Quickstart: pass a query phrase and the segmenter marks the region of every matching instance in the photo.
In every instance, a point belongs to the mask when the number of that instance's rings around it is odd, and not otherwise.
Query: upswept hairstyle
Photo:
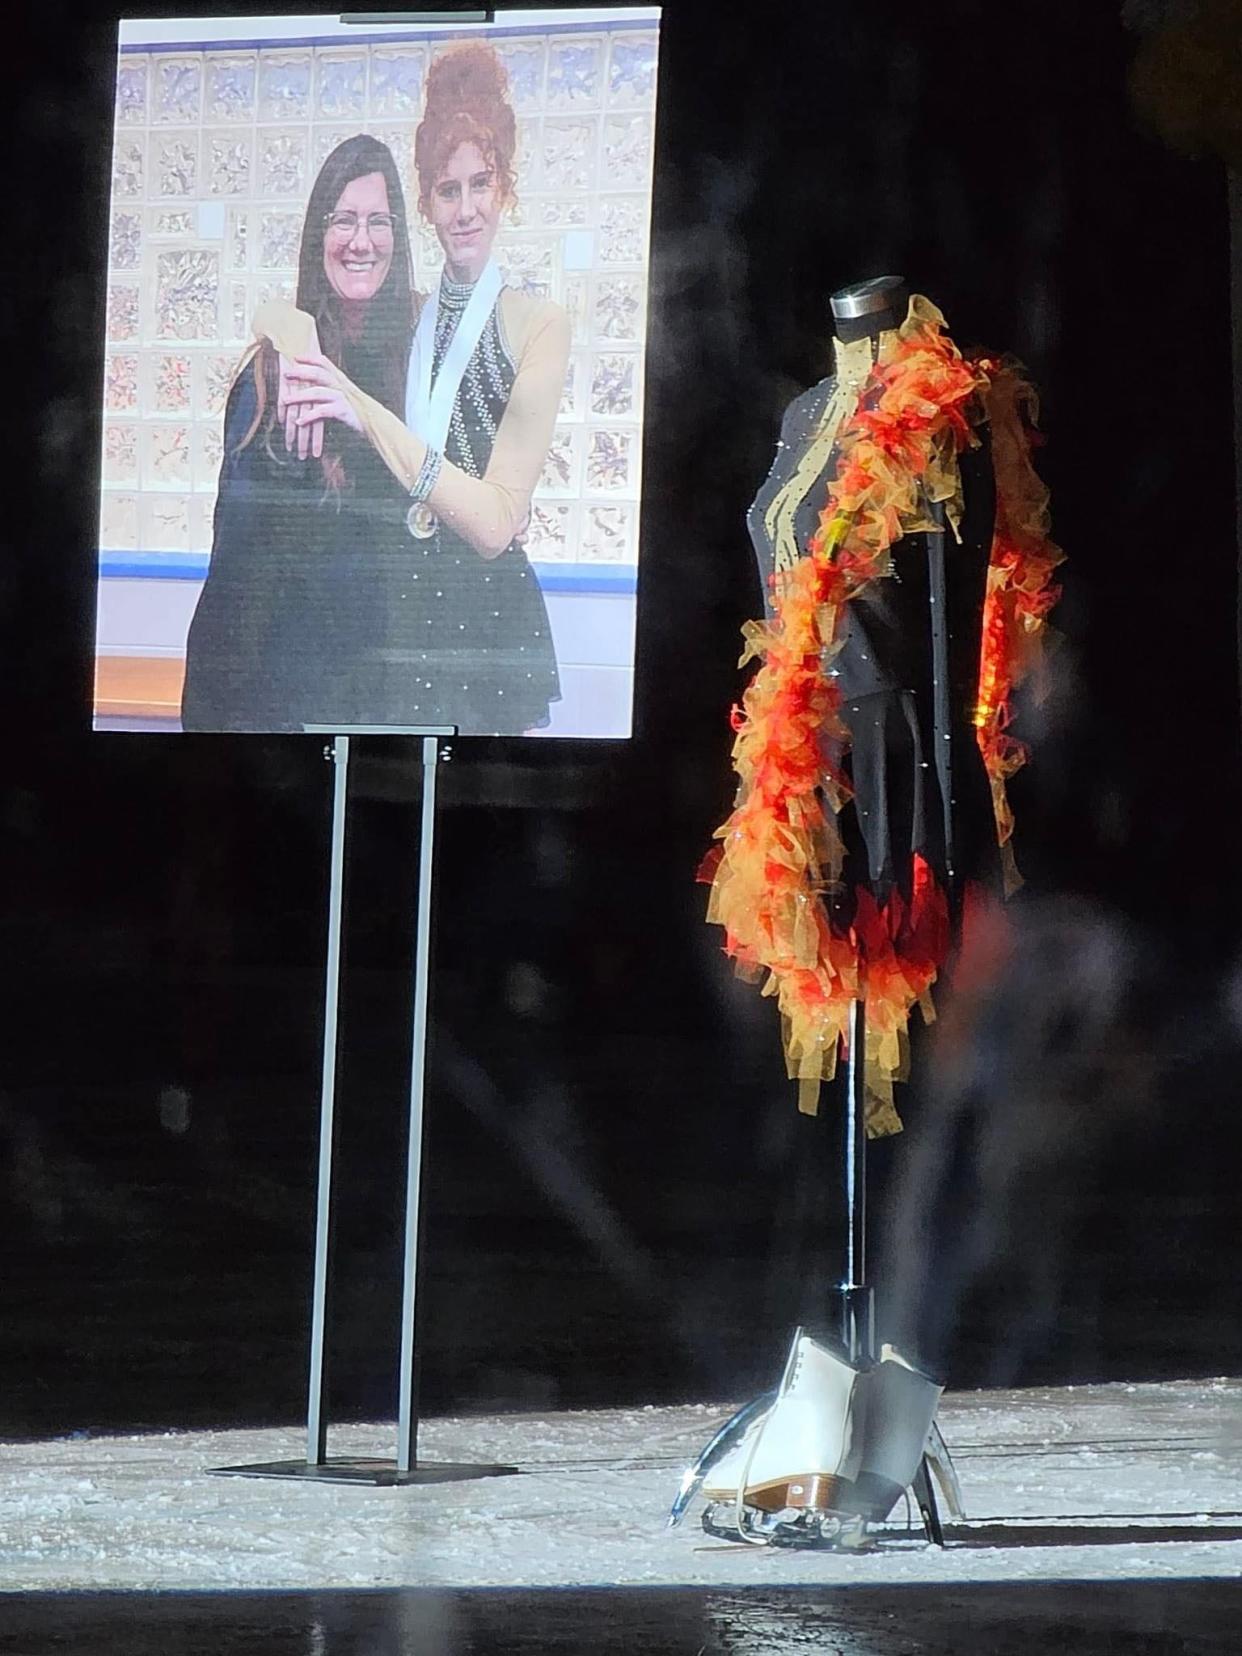
[[[494,174],[503,203],[509,204],[515,199],[516,179],[513,166],[517,140],[516,119],[510,99],[508,74],[493,46],[484,41],[474,41],[450,48],[433,62],[427,76],[424,116],[416,132],[414,156],[418,180],[420,209],[427,215],[431,193],[455,150],[463,143],[476,143]]]

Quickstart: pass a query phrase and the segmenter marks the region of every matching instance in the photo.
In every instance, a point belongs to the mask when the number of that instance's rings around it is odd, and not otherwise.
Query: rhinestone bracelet
[[[443,462],[443,453],[428,444],[424,460],[410,492],[410,498],[415,504],[425,502],[436,485]]]

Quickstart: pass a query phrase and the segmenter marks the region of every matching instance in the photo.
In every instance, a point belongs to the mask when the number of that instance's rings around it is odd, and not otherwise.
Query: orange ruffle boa
[[[956,534],[962,507],[958,454],[979,441],[973,426],[989,422],[998,501],[984,607],[976,733],[990,784],[1009,887],[1017,881],[1009,846],[1014,826],[1005,784],[1026,760],[1027,750],[1009,731],[1013,690],[1036,666],[1048,613],[1059,595],[1050,575],[1063,556],[1048,538],[1048,496],[1029,459],[1036,395],[1016,364],[987,356],[967,361],[944,331],[944,316],[917,295],[891,349],[873,370],[837,440],[838,464],[815,535],[794,567],[776,576],[773,619],[745,625],[742,663],[761,662],[733,717],[739,798],[701,875],[712,882],[708,919],[725,927],[725,951],[779,1003],[789,1075],[799,1082],[799,1108],[814,1112],[821,1082],[832,1079],[856,1000],[865,1000],[869,1134],[899,1131],[891,1087],[907,1073],[907,1022],[916,1003],[931,1017],[930,991],[950,948],[947,901],[925,862],[917,858],[909,906],[895,890],[882,909],[861,886],[848,930],[833,929],[822,897],[841,880],[845,853],[835,816],[850,795],[846,778],[824,752],[844,753],[849,741],[830,664],[841,647],[845,606],[872,582],[892,573],[892,549],[907,534],[940,529],[929,507],[941,504]]]

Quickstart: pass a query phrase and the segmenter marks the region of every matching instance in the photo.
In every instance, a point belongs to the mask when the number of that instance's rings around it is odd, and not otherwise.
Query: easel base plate
[[[480,1463],[424,1463],[406,1471],[400,1470],[394,1461],[374,1458],[328,1457],[317,1465],[304,1461],[281,1461],[209,1469],[212,1475],[371,1485],[378,1487],[429,1485],[519,1474],[519,1468],[511,1465]]]

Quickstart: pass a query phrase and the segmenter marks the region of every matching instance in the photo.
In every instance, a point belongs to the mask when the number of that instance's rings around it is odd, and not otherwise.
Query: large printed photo
[[[640,485],[642,390],[658,11],[502,13],[491,26],[358,29],[328,17],[121,24],[110,246],[95,728],[243,732],[455,724],[464,734],[623,737],[630,733]]]

